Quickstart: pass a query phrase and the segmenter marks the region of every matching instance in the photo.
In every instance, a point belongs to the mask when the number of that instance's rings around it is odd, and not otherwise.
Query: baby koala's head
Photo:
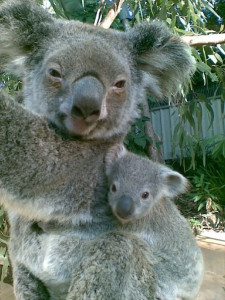
[[[155,203],[161,199],[166,197],[173,198],[187,190],[188,186],[188,181],[180,174],[161,164],[153,162],[147,158],[139,156],[127,151],[123,145],[116,145],[110,149],[105,158],[106,173],[109,185],[108,200],[114,214],[121,222],[126,222],[141,218],[148,214]]]

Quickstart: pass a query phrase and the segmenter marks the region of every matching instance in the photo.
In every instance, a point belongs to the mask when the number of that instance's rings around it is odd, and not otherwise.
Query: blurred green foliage
[[[198,204],[198,210],[202,212],[206,212],[207,210],[215,212],[218,211],[225,211],[225,140],[223,136],[215,136],[208,139],[203,139],[195,142],[195,164],[194,169],[191,164],[192,160],[191,155],[188,155],[183,158],[183,163],[184,164],[180,165],[179,161],[175,161],[171,162],[174,168],[182,173],[190,180],[192,187],[191,192],[187,196],[188,199],[191,199]],[[204,155],[204,161],[202,158]]]

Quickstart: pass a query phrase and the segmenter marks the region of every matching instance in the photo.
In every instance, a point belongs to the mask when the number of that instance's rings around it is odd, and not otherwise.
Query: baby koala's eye
[[[116,185],[114,184],[112,184],[111,188],[112,192],[116,192],[117,190]]]
[[[143,199],[147,199],[149,196],[149,192],[145,192],[141,194],[141,198]]]

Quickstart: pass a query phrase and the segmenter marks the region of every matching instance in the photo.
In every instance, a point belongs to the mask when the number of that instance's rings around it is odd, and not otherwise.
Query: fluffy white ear
[[[9,0],[0,5],[0,70],[8,70],[16,75],[23,75],[23,69],[25,65],[25,58],[32,57],[33,59],[35,53],[43,46],[43,38],[45,39],[53,37],[60,23],[55,19],[44,9],[34,1],[26,0]],[[36,55],[34,59],[37,59]]]
[[[184,176],[177,172],[169,169],[170,168],[163,168],[161,172],[161,175],[167,192],[167,196],[173,198],[179,195],[180,194],[184,193],[188,190],[189,186],[189,182],[188,181]]]
[[[122,157],[127,154],[127,151],[123,144],[117,144],[109,149],[108,153],[106,154],[105,161],[106,174],[108,175],[110,171],[112,166],[116,161]]]
[[[136,59],[137,67],[143,74],[145,86],[154,98],[166,98],[179,91],[180,86],[186,83],[189,78],[195,71],[195,61],[191,54],[191,50],[189,46],[181,41],[178,37],[172,34],[171,32],[163,22],[153,21],[154,22],[138,24],[130,30],[124,33],[128,42],[128,47],[131,47],[131,51]]]

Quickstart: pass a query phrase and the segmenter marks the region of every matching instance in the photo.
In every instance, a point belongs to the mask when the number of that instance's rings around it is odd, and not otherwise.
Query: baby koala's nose
[[[120,218],[125,219],[126,219],[133,214],[135,208],[133,199],[129,196],[125,195],[123,195],[119,200],[116,207],[116,213]]]

